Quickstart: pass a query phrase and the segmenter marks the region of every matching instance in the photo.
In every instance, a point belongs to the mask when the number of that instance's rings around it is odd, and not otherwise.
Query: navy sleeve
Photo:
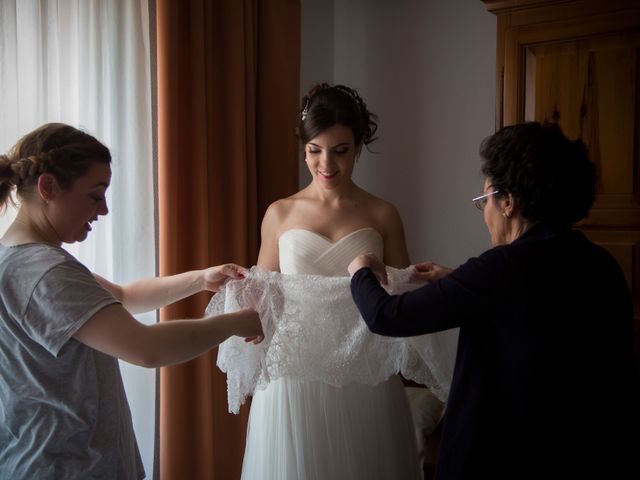
[[[458,327],[476,321],[486,321],[498,304],[496,296],[506,294],[505,289],[509,288],[505,273],[507,264],[504,250],[492,249],[477,258],[473,258],[439,281],[400,295],[390,295],[383,289],[370,269],[362,268],[353,275],[351,282],[351,290],[353,298],[363,318],[372,332],[387,336],[404,337],[426,334]]]

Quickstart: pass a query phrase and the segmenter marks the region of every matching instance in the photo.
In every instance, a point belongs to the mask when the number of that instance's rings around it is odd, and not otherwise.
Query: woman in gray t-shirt
[[[22,138],[7,155],[0,155],[0,208],[6,207],[14,187],[21,202],[17,217],[0,240],[0,461],[0,478],[24,479],[95,478],[139,479],[144,476],[117,359],[151,368],[187,361],[205,352],[234,334],[260,341],[262,332],[258,315],[252,310],[193,320],[183,320],[147,325],[138,322],[131,314],[156,309],[202,290],[216,291],[227,278],[242,278],[243,267],[229,264],[167,277],[147,279],[121,286],[94,275],[62,248],[60,244],[84,241],[91,229],[91,223],[108,213],[105,196],[111,178],[110,151],[92,136],[65,124],[54,123],[44,125]]]

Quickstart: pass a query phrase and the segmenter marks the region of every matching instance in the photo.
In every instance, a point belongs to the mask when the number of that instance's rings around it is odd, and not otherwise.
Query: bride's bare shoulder
[[[270,204],[265,213],[263,221],[274,225],[279,225],[285,222],[291,215],[295,215],[295,212],[308,201],[308,196],[304,189],[292,195],[278,200],[277,200]]]
[[[301,198],[298,191],[296,194],[277,200],[270,204],[265,215],[280,217],[286,216],[298,203],[300,203]]]
[[[398,209],[390,202],[374,195],[371,193],[361,189],[361,202],[367,211],[379,221],[384,224],[387,221],[398,216]]]

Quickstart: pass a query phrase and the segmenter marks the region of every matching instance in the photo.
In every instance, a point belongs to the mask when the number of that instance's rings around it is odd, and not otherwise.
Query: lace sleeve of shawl
[[[253,267],[245,279],[229,282],[213,297],[206,310],[206,314],[220,314],[250,307],[259,312],[265,334],[265,340],[259,345],[244,342],[242,338],[232,337],[219,346],[217,366],[227,374],[229,411],[236,414],[244,400],[257,389],[263,389],[273,380],[283,377],[290,377],[308,381],[321,381],[338,387],[355,382],[374,385],[399,372],[406,378],[425,385],[444,402],[447,398],[454,366],[458,333],[458,329],[410,338],[389,338],[370,333],[350,295],[350,277],[329,277],[313,275],[285,275]],[[389,292],[395,294],[417,288],[421,284],[409,283],[409,271],[389,268]]]

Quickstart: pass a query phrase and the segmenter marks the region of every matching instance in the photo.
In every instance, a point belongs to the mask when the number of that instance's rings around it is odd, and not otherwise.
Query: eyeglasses
[[[501,192],[498,190],[494,190],[494,191],[487,193],[472,199],[472,201],[478,210],[483,210],[486,205],[488,201],[488,197],[492,196],[493,195],[498,194]]]

